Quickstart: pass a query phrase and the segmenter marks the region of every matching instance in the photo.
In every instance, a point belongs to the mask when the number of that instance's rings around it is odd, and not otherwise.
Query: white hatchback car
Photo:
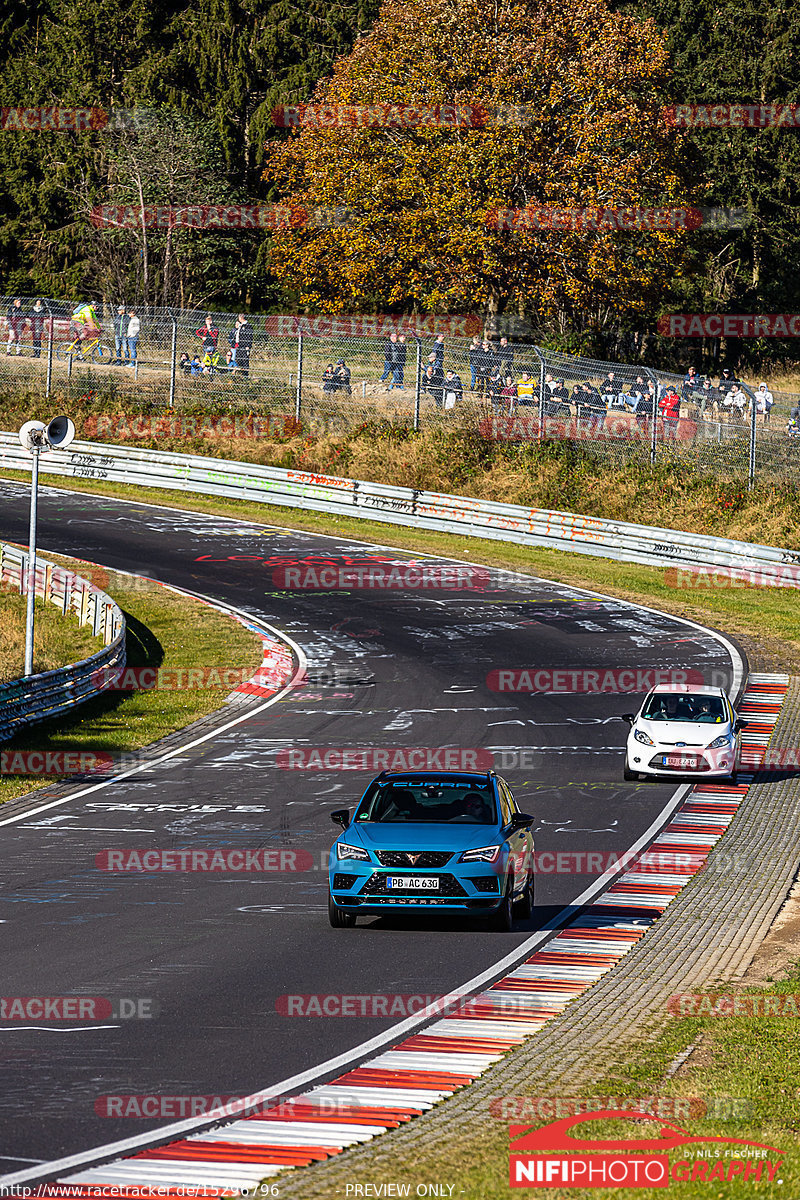
[[[634,780],[641,776],[674,776],[699,775],[735,780],[740,760],[740,731],[745,725],[737,717],[724,690],[719,687],[665,684],[656,686],[646,697],[638,714],[623,716],[632,725],[627,741],[624,774],[625,780]]]

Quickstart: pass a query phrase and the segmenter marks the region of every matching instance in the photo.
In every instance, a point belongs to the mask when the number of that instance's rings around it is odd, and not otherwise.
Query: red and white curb
[[[735,785],[704,783],[695,786],[644,855],[575,920],[524,963],[470,1001],[466,1016],[444,1017],[338,1078],[255,1115],[61,1179],[73,1197],[91,1197],[98,1185],[163,1189],[158,1195],[179,1196],[181,1188],[203,1186],[236,1195],[289,1168],[321,1161],[419,1115],[484,1073],[497,1060],[527,1039],[620,961],[699,869],[733,818],[753,781],[753,773],[741,772]],[[738,712],[748,724],[742,735],[742,762],[756,768],[762,761],[788,688],[788,675],[752,674]],[[659,869],[659,863],[680,855],[681,869]]]
[[[258,636],[262,643],[262,662],[254,675],[234,689],[232,698],[255,696],[262,698],[269,698],[284,688],[296,672],[296,668],[291,651],[284,643],[266,634],[262,628],[241,617],[233,615],[239,622]]]

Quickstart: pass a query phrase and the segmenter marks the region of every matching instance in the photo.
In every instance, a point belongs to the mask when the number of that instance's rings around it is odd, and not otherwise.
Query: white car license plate
[[[697,756],[671,755],[663,756],[662,765],[668,768],[675,769],[692,769],[697,768],[698,764]]]
[[[387,879],[387,888],[392,889],[417,890],[438,890],[439,886],[439,877],[408,876],[389,876]]]

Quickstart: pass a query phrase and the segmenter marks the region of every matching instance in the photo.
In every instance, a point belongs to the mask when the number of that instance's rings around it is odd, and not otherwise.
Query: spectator
[[[507,374],[505,378],[505,382],[501,392],[501,402],[507,409],[509,413],[512,413],[515,407],[518,396],[518,390],[511,374]]]
[[[771,410],[774,404],[774,398],[772,393],[768,388],[766,382],[761,382],[758,389],[755,394],[756,409],[757,413],[763,416],[763,424],[769,423]]]
[[[6,319],[8,323],[8,343],[6,347],[6,356],[11,353],[11,348],[16,341],[18,354],[22,353],[22,346],[19,345],[25,323],[25,315],[23,311],[23,302],[18,298],[11,301],[6,314]]]
[[[398,336],[396,332],[392,332],[384,343],[384,370],[379,382],[384,383],[390,376],[394,377],[395,355],[395,349],[397,342]]]
[[[646,386],[644,382],[643,377],[639,375],[636,380],[620,397],[624,406],[633,414],[635,415],[638,410],[640,402],[644,399]]]
[[[190,368],[191,375],[195,377],[199,376],[203,371],[203,368],[201,360],[198,354],[195,354],[191,361]]]
[[[429,363],[424,370],[422,383],[423,389],[432,396],[437,407],[441,408],[443,403],[443,394],[444,376],[440,369],[438,371],[434,364]]]
[[[658,407],[664,423],[665,437],[676,438],[677,434],[677,428],[680,415],[680,395],[672,384],[668,384],[661,398],[658,402]]]
[[[471,378],[470,389],[475,391],[478,374],[478,367],[481,357],[481,339],[476,335],[472,340],[469,348],[468,357]]]
[[[709,379],[704,379],[696,396],[701,415],[705,417],[706,411],[710,410],[712,417],[717,409],[721,398],[721,394],[718,389],[714,387]]]
[[[124,305],[119,305],[116,314],[113,319],[113,327],[115,356],[114,365],[121,365],[125,351],[127,328],[127,317],[126,310]]]
[[[348,396],[352,395],[351,378],[351,371],[346,365],[344,359],[338,360],[334,376],[334,381],[336,385],[335,390],[343,390]]]
[[[617,407],[617,398],[620,391],[620,385],[615,376],[614,371],[609,371],[599,387],[599,392],[606,408]]]
[[[249,361],[253,343],[253,330],[245,314],[239,313],[235,325],[229,337],[230,349],[226,358],[231,369],[240,372],[244,377],[249,375]]]
[[[489,377],[496,362],[494,352],[488,340],[484,339],[480,347],[476,360],[476,389],[479,395],[483,395],[486,390]]]
[[[684,401],[688,401],[692,399],[695,392],[700,390],[701,386],[701,381],[698,376],[694,367],[689,367],[682,383],[681,392]]]
[[[329,363],[325,369],[322,380],[322,389],[323,393],[331,394],[336,391],[336,384],[334,380],[335,369],[333,364]]]
[[[216,351],[219,334],[219,329],[214,326],[211,315],[206,315],[203,326],[196,330],[196,335],[202,339],[202,349],[205,354]]]
[[[551,415],[569,417],[569,394],[563,379],[557,379],[551,393],[551,404],[550,402]]]
[[[607,413],[607,404],[601,392],[593,385],[586,383],[583,403],[585,407],[585,427],[590,435],[598,435],[603,430]],[[606,392],[609,396],[613,394]]]
[[[399,335],[394,352],[393,375],[393,388],[402,389],[404,385],[404,372],[407,360],[407,340],[405,335]]]
[[[139,319],[134,310],[130,310],[128,314],[128,322],[126,335],[128,366],[135,369],[137,361],[137,350],[141,324]]]
[[[733,383],[723,401],[723,407],[729,412],[731,420],[742,420],[748,397],[738,383]]]
[[[502,379],[513,372],[514,351],[513,346],[509,345],[507,337],[502,337],[497,352],[497,357],[499,361]]]
[[[444,372],[444,335],[440,334],[435,338],[432,349],[437,363],[442,369]]]
[[[38,359],[41,355],[42,341],[42,333],[45,319],[47,315],[46,311],[41,299],[37,298],[31,311],[30,316],[30,320],[32,335],[33,357]]]
[[[453,370],[448,370],[446,374],[443,386],[443,406],[445,410],[453,409],[463,398],[463,386],[460,377]]]
[[[487,380],[486,389],[486,395],[491,404],[496,407],[500,402],[500,397],[502,389],[502,381],[499,363],[496,363],[492,368],[491,372]]]
[[[650,423],[653,419],[655,410],[656,398],[655,387],[652,381],[648,381],[642,396],[638,401],[635,412],[636,427],[646,436],[650,435]]]
[[[731,389],[732,384],[740,382],[733,372],[731,368],[724,368],[721,374],[718,388],[723,395],[726,395]]]
[[[529,407],[533,405],[535,385],[533,380],[528,372],[523,372],[521,377],[517,385],[517,390],[518,402],[520,407]]]
[[[179,364],[179,370],[185,374],[189,374],[191,369],[191,360],[189,355],[187,352],[183,352],[180,357]]]

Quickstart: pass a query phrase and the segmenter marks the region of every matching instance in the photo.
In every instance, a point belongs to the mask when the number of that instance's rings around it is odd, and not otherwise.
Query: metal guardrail
[[[394,524],[569,551],[630,562],[691,568],[710,567],[756,572],[765,580],[796,587],[800,571],[787,570],[786,564],[800,564],[800,552],[780,548],[647,526],[342,478],[226,460],[75,441],[68,452],[42,461],[41,470],[52,475],[86,478],[225,497],[382,521]],[[0,432],[0,469],[29,469],[30,461],[14,434]]]
[[[60,608],[63,614],[71,612],[77,616],[80,625],[91,624],[94,635],[103,635],[104,649],[85,660],[57,669],[14,680],[0,686],[0,742],[8,741],[23,727],[58,716],[99,694],[98,678],[104,678],[107,670],[124,669],[126,661],[125,620],[121,610],[111,598],[88,581],[60,566],[36,558],[35,595]],[[20,594],[26,594],[28,555],[19,549],[0,543],[0,581],[18,588]]]

